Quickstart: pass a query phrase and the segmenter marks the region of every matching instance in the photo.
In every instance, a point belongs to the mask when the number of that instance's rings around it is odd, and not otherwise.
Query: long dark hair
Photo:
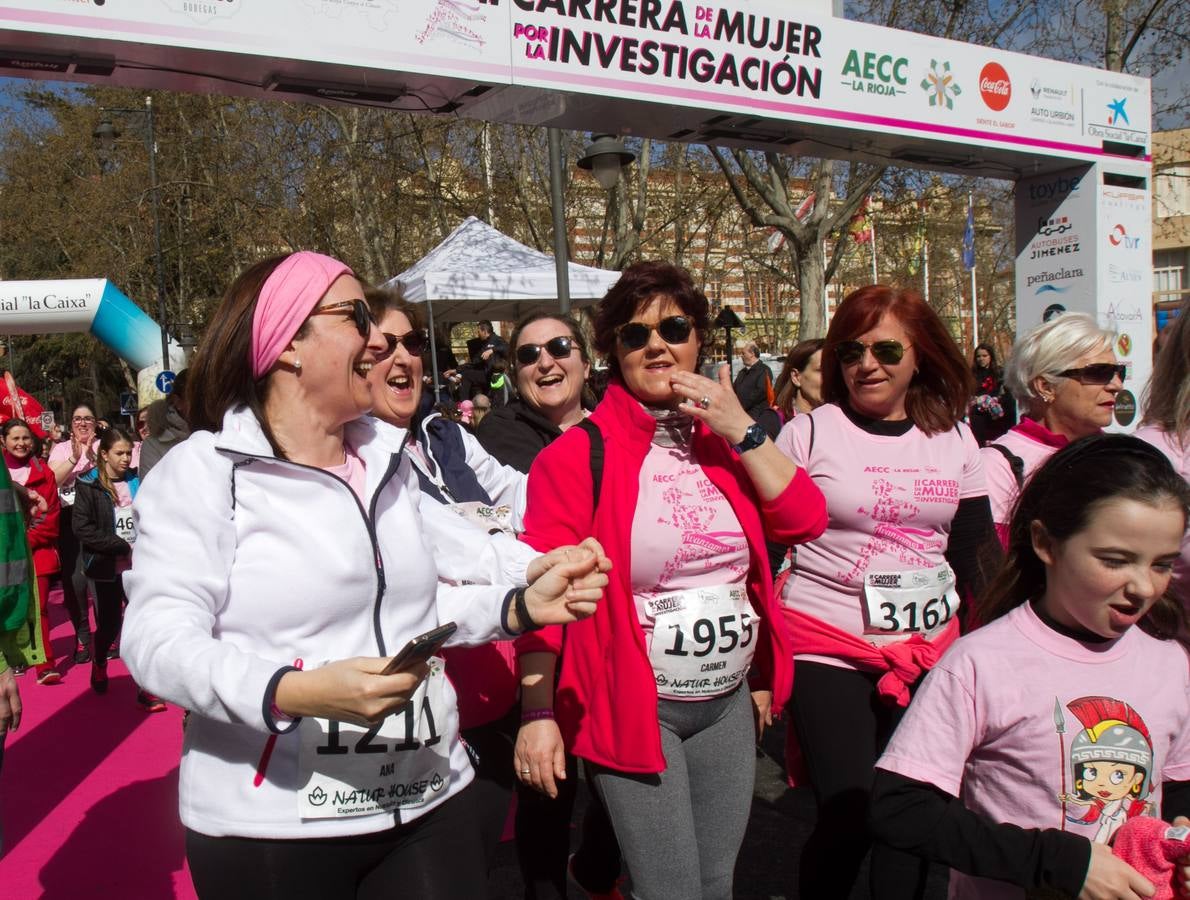
[[[1030,476],[1018,498],[1011,518],[1007,554],[1000,570],[977,605],[975,618],[979,624],[987,624],[1023,603],[1041,597],[1046,587],[1046,567],[1033,548],[1032,523],[1039,521],[1053,540],[1066,540],[1086,528],[1096,508],[1112,500],[1126,499],[1150,505],[1172,501],[1178,504],[1185,518],[1190,512],[1190,488],[1161,452],[1146,442],[1127,435],[1098,434],[1075,441],[1058,451]],[[1162,639],[1175,637],[1186,617],[1181,603],[1168,594],[1159,599],[1139,625],[1147,632]]]
[[[787,354],[785,363],[774,385],[776,396],[774,401],[787,420],[793,416],[795,402],[800,389],[793,379],[793,372],[801,373],[808,365],[813,355],[821,350],[825,342],[823,338],[814,338],[799,342]]]
[[[1183,303],[1176,321],[1169,326],[1165,344],[1156,357],[1146,391],[1147,395],[1144,407],[1143,423],[1159,425],[1183,450],[1190,445],[1190,297]]]
[[[964,357],[935,311],[916,292],[882,285],[869,285],[855,291],[844,299],[832,319],[823,349],[822,365],[823,401],[842,404],[848,400],[848,393],[841,366],[835,355],[835,349],[841,342],[854,339],[875,327],[884,315],[889,314],[895,317],[905,329],[915,352],[918,368],[909,387],[905,402],[906,413],[917,427],[928,435],[949,431],[965,414],[975,381]]]
[[[114,445],[121,441],[127,442],[130,447],[134,446],[134,438],[122,427],[113,425],[104,430],[99,437],[95,470],[97,474],[97,482],[110,497],[114,505],[118,504],[119,498],[113,483],[109,477],[104,464],[103,454],[109,452]]]
[[[278,443],[264,415],[264,406],[268,391],[269,375],[257,380],[253,377],[251,352],[254,315],[260,292],[269,276],[288,256],[283,255],[269,258],[255,264],[239,275],[225,293],[189,368],[191,373],[187,387],[189,423],[193,430],[217,431],[221,428],[223,417],[228,410],[244,404],[253,413],[273,451],[280,458],[288,458]],[[303,323],[294,338],[301,338],[307,333],[308,325]]]

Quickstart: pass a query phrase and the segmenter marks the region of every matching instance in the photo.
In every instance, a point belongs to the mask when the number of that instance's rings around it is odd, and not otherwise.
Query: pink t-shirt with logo
[[[1056,632],[1041,621],[1028,603],[957,641],[929,673],[876,767],[933,785],[961,799],[968,808],[994,821],[1029,828],[1059,828],[1105,843],[1126,820],[1140,814],[1160,816],[1162,782],[1190,780],[1190,663],[1185,650],[1175,641],[1158,641],[1134,627],[1112,643],[1084,643]],[[966,900],[1023,900],[1025,891],[1005,883],[951,873],[950,897]]]
[[[829,523],[821,538],[797,547],[795,568],[782,592],[782,602],[851,635],[865,637],[866,618],[863,591],[867,573],[926,572],[944,565],[951,523],[961,499],[984,495],[986,490],[978,445],[966,425],[930,437],[915,427],[899,437],[871,434],[853,423],[836,404],[826,404],[810,414],[797,416],[783,428],[776,443],[779,449],[805,469],[826,497]],[[849,668],[855,667],[835,657],[799,654],[795,658]]]
[[[1031,419],[1023,418],[1020,423],[993,442],[1003,446],[1023,461],[1023,471],[1025,480],[1052,455],[1068,441],[1062,436],[1054,434]],[[993,521],[1002,538],[1006,533],[1019,490],[1016,478],[1006,457],[999,451],[991,447],[986,447],[981,450],[987,482]]]

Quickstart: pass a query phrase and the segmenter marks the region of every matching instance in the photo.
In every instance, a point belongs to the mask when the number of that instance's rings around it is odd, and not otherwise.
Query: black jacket
[[[562,431],[518,398],[501,407],[493,409],[479,424],[476,435],[482,447],[502,464],[510,466],[527,474],[537,454],[560,435]]]
[[[81,545],[84,570],[88,577],[96,581],[110,582],[116,580],[116,564],[119,557],[131,554],[132,546],[116,534],[114,505],[110,496],[95,479],[88,480],[78,479],[72,515],[73,530]]]
[[[732,385],[744,409],[755,420],[769,406],[768,395],[768,388],[773,382],[771,370],[763,363],[758,361],[751,366],[740,371]]]

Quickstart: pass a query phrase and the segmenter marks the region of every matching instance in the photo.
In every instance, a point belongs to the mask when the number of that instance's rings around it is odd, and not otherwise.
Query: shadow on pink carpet
[[[195,895],[184,859],[184,833],[177,814],[177,779],[182,737],[181,710],[171,705],[165,713],[147,715],[135,702],[136,687],[120,659],[110,661],[108,694],[99,697],[89,689],[90,665],[73,665],[73,632],[53,594],[51,598],[52,643],[64,680],[59,686],[39,686],[31,672],[18,679],[25,712],[19,730],[7,736],[0,779],[0,822],[3,826],[3,855],[0,859],[0,894],[12,900],[123,900],[194,899]]]

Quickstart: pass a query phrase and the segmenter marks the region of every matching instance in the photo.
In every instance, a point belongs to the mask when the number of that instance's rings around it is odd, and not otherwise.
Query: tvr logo
[[[1122,246],[1126,249],[1138,249],[1141,244],[1141,237],[1132,237],[1128,235],[1124,226],[1120,224],[1116,224],[1108,234],[1108,239],[1112,246],[1118,247]]]

